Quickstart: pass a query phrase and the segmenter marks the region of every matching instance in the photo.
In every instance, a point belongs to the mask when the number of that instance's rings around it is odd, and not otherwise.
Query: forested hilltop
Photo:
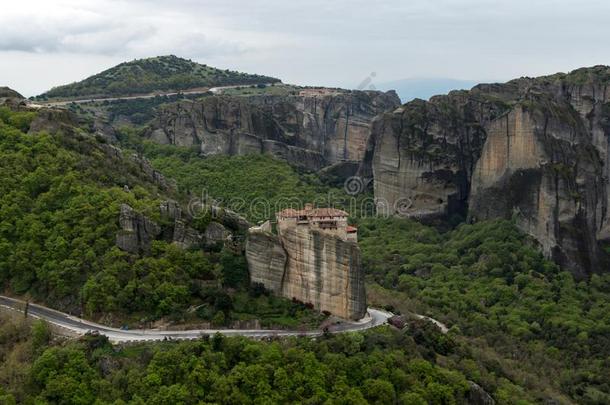
[[[249,74],[228,70],[222,70],[171,55],[136,60],[125,62],[82,81],[54,88],[38,97],[40,99],[98,97],[112,97],[150,93],[156,91],[177,91],[195,88],[231,85],[244,85],[280,82],[280,79],[254,74]]]

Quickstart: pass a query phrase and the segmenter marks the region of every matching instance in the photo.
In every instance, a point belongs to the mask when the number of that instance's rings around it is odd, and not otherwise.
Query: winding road
[[[107,337],[112,343],[119,343],[143,341],[154,341],[186,339],[197,339],[205,335],[212,335],[218,333],[228,336],[242,336],[254,338],[298,336],[316,337],[323,334],[323,330],[314,330],[302,331],[298,330],[236,329],[205,329],[178,331],[147,329],[122,330],[90,322],[80,318],[39,305],[30,303],[28,307],[28,316],[44,320],[53,325],[67,330],[78,335],[82,335],[91,332],[96,332]],[[368,307],[367,314],[362,320],[337,324],[329,327],[329,333],[340,333],[358,331],[375,327],[386,323],[387,319],[394,315],[388,312]],[[0,308],[6,308],[23,313],[26,305],[24,301],[0,295]]]
[[[223,90],[228,89],[250,86],[250,85],[243,84],[241,85],[234,85],[220,86],[208,88],[201,88],[189,90],[169,92],[157,92],[137,95],[101,98],[89,98],[85,99],[63,100],[43,102],[33,102],[29,104],[34,107],[54,107],[65,106],[71,104],[79,104],[95,102],[142,99],[147,99],[154,98],[158,96],[173,96],[181,94],[184,95],[198,95],[210,92],[214,94],[221,94]],[[272,86],[272,83],[263,83],[260,85]]]

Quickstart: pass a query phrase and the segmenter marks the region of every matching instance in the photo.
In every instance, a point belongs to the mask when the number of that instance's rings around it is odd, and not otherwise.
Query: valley
[[[610,395],[608,354],[610,327],[607,155],[610,67],[581,68],[570,73],[487,84],[401,105],[395,93],[286,85],[265,76],[225,73],[172,56],[130,62],[81,82],[52,90],[28,102],[10,89],[0,90],[0,281],[4,310],[0,317],[0,401],[86,403],[101,398],[107,403],[167,403],[167,398],[230,403],[273,398],[274,402],[349,403],[606,403]],[[49,325],[68,327],[81,338],[54,336]],[[28,320],[22,314],[24,300],[30,302]],[[79,389],[56,391],[56,386],[75,386]],[[171,65],[183,73],[165,74]],[[147,80],[133,88],[138,74]]]

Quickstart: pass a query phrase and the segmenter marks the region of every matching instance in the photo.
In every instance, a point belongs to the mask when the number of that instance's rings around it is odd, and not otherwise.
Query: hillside
[[[231,233],[238,234],[241,230],[225,215],[193,217],[178,204],[187,197],[177,191],[172,182],[150,167],[148,162],[119,149],[75,126],[69,114],[59,110],[32,111],[5,107],[0,107],[0,276],[0,287],[4,294],[26,297],[64,311],[117,324],[165,319],[170,321],[203,322],[229,326],[235,321],[258,319],[263,326],[298,326],[301,321],[316,324],[322,319],[318,314],[292,302],[265,295],[250,293],[245,258],[221,242]],[[195,313],[186,311],[192,306],[199,308]]]
[[[22,95],[8,87],[0,87],[0,98],[17,98],[22,99],[23,97]]]
[[[116,66],[78,82],[54,88],[38,97],[42,99],[62,99],[92,97],[110,97],[143,94],[159,91],[177,91],[196,88],[231,85],[241,85],[278,82],[281,80],[275,78],[253,74],[249,74],[215,68],[171,55],[136,60],[122,63]]]
[[[358,218],[364,267],[368,275],[369,302],[376,307],[391,305],[395,311],[427,313],[452,327],[447,336],[425,323],[407,319],[408,328],[402,331],[386,328],[310,341],[303,339],[267,343],[218,338],[188,343],[142,344],[129,348],[112,348],[101,338],[65,343],[52,342],[42,326],[15,325],[2,319],[0,347],[0,400],[23,402],[34,397],[51,402],[132,401],[143,397],[155,404],[169,395],[189,403],[227,398],[236,403],[273,396],[278,402],[321,402],[342,396],[351,402],[462,403],[486,392],[500,403],[569,402],[605,403],[610,389],[607,384],[608,276],[593,276],[590,281],[576,282],[570,273],[559,271],[511,221],[486,221],[443,234],[430,227],[403,219]],[[253,220],[265,219],[284,199],[315,200],[331,197],[344,205],[345,194],[324,184],[315,174],[299,173],[286,163],[267,156],[219,156],[203,159],[192,149],[143,141],[133,130],[118,134],[123,147],[145,154],[159,172],[177,179],[177,187],[157,172],[98,137],[74,126],[68,113],[60,110],[0,110],[0,213],[0,279],[4,292],[47,303],[63,310],[108,322],[134,324],[162,319],[229,325],[235,320],[259,318],[264,325],[295,326],[320,319],[302,306],[247,287],[247,275],[242,254],[220,247],[182,249],[173,236],[176,223],[164,218],[158,207],[170,198],[185,202],[188,193],[199,196],[206,191]],[[116,237],[121,231],[122,203],[133,207],[137,221],[154,221],[162,230],[146,251],[131,253],[116,247]],[[210,217],[186,223],[196,231],[207,229]],[[132,388],[102,392],[101,388],[124,384]],[[60,381],[80,389],[53,390]]]

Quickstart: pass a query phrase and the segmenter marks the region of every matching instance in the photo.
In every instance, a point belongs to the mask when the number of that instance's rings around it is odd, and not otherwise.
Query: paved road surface
[[[210,335],[218,333],[228,336],[243,336],[255,338],[289,336],[308,336],[313,337],[322,335],[322,330],[301,331],[297,330],[263,330],[227,329],[212,329],[177,331],[155,330],[123,330],[109,327],[91,322],[42,306],[34,304],[29,304],[28,315],[38,319],[42,319],[52,324],[81,335],[91,331],[96,331],[108,337],[110,341],[117,343],[121,342],[144,341],[157,341],[169,339],[196,339],[204,335]],[[363,330],[384,324],[392,314],[384,311],[368,308],[366,317],[359,321],[339,324],[329,328],[331,333],[339,333]],[[25,307],[25,302],[4,296],[0,296],[0,306],[22,312]]]
[[[248,86],[250,85],[232,85],[228,86],[221,86],[209,88],[203,88],[191,90],[186,90],[178,92],[173,92],[151,93],[138,95],[102,98],[95,98],[70,100],[43,102],[38,102],[36,101],[32,102],[32,106],[47,107],[65,106],[74,103],[78,104],[96,102],[141,99],[148,99],[160,96],[174,96],[179,94],[188,95],[206,94],[207,92],[211,92],[215,94],[220,94],[223,90],[228,89]],[[264,85],[269,86],[273,84],[267,83],[263,83]]]

